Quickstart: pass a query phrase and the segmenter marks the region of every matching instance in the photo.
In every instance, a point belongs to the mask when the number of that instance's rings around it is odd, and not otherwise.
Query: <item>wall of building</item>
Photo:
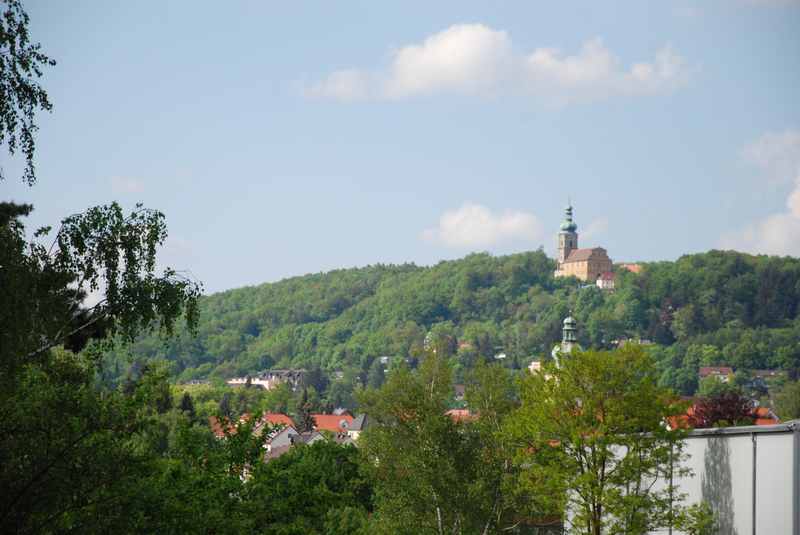
[[[718,522],[717,534],[725,535],[800,535],[800,419],[785,423],[769,426],[752,426],[696,430],[691,432],[685,442],[683,467],[690,468],[691,474],[673,480],[676,495],[686,495],[682,504],[686,506],[705,501],[716,514]],[[678,529],[662,528],[650,533],[661,535],[683,535]],[[668,482],[656,481],[653,486],[664,488]]]
[[[686,494],[686,505],[705,500],[718,515],[720,534],[753,535],[770,535],[775,534],[800,535],[800,420],[784,424],[693,431],[686,441],[686,453],[690,454],[685,464],[694,474],[675,481],[679,492]],[[670,533],[666,528],[652,533]]]

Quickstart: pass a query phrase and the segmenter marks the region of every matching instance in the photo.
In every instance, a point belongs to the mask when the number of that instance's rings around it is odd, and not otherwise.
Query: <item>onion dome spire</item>
[[[562,223],[560,227],[562,231],[570,232],[574,232],[577,230],[577,226],[573,220],[573,208],[570,202],[565,209],[565,219]]]

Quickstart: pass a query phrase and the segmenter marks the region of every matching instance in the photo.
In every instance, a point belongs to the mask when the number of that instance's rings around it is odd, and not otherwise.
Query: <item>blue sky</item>
[[[721,248],[800,256],[800,3],[796,0],[729,0],[717,2],[638,2],[318,2],[27,2],[33,35],[59,64],[43,78],[55,111],[41,116],[37,158],[39,182],[31,189],[13,178],[21,163],[0,154],[8,179],[0,185],[0,197],[36,205],[30,226],[56,223],[63,216],[114,200],[131,207],[137,200],[166,213],[170,231],[163,262],[192,272],[214,291],[341,267],[410,261],[427,264],[481,250],[501,254],[544,247],[552,256],[566,198],[572,197],[582,245],[603,245],[617,261],[674,259],[683,254]]]

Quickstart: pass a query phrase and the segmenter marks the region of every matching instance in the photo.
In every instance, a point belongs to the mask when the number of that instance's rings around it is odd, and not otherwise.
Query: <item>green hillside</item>
[[[452,357],[458,371],[470,368],[478,361],[504,352],[508,366],[523,367],[535,356],[547,355],[560,336],[561,321],[571,310],[579,323],[579,342],[585,347],[610,347],[618,340],[628,338],[649,340],[663,370],[663,382],[687,394],[695,391],[697,366],[726,364],[739,368],[780,368],[796,376],[800,363],[800,260],[717,251],[681,257],[678,261],[646,263],[641,273],[618,272],[616,292],[608,293],[573,279],[553,279],[554,262],[540,251],[504,256],[477,254],[427,267],[378,265],[296,277],[277,282],[223,292],[202,298],[199,328],[196,338],[184,332],[167,344],[154,336],[141,339],[130,349],[135,359],[158,358],[172,362],[174,375],[180,380],[237,376],[269,368],[318,367],[325,373],[340,369],[365,382],[379,355],[412,361],[422,353],[425,336]],[[119,377],[129,362],[120,354],[107,373]]]

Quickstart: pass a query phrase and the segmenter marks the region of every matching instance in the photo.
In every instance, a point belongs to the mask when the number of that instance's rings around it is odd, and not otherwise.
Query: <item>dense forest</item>
[[[584,348],[609,349],[626,340],[645,340],[662,371],[661,383],[687,395],[698,389],[697,372],[700,366],[727,365],[738,369],[781,369],[794,379],[800,367],[800,259],[748,255],[728,250],[683,256],[676,261],[644,263],[640,273],[618,270],[615,292],[608,292],[574,279],[553,278],[554,262],[541,250],[507,256],[494,256],[483,253],[426,267],[412,265],[380,265],[313,274],[202,297],[197,336],[182,331],[168,343],[154,335],[143,336],[130,347],[115,353],[103,372],[111,383],[125,376],[129,364],[159,358],[171,362],[173,376],[182,381],[240,376],[271,368],[320,369],[326,376],[337,370],[350,383],[381,383],[380,356],[390,356],[388,367],[403,360],[414,365],[428,343],[435,342],[452,360],[458,379],[480,362],[505,354],[504,364],[520,369],[536,358],[545,358],[560,337],[561,321],[570,311],[577,320],[579,341]]]

